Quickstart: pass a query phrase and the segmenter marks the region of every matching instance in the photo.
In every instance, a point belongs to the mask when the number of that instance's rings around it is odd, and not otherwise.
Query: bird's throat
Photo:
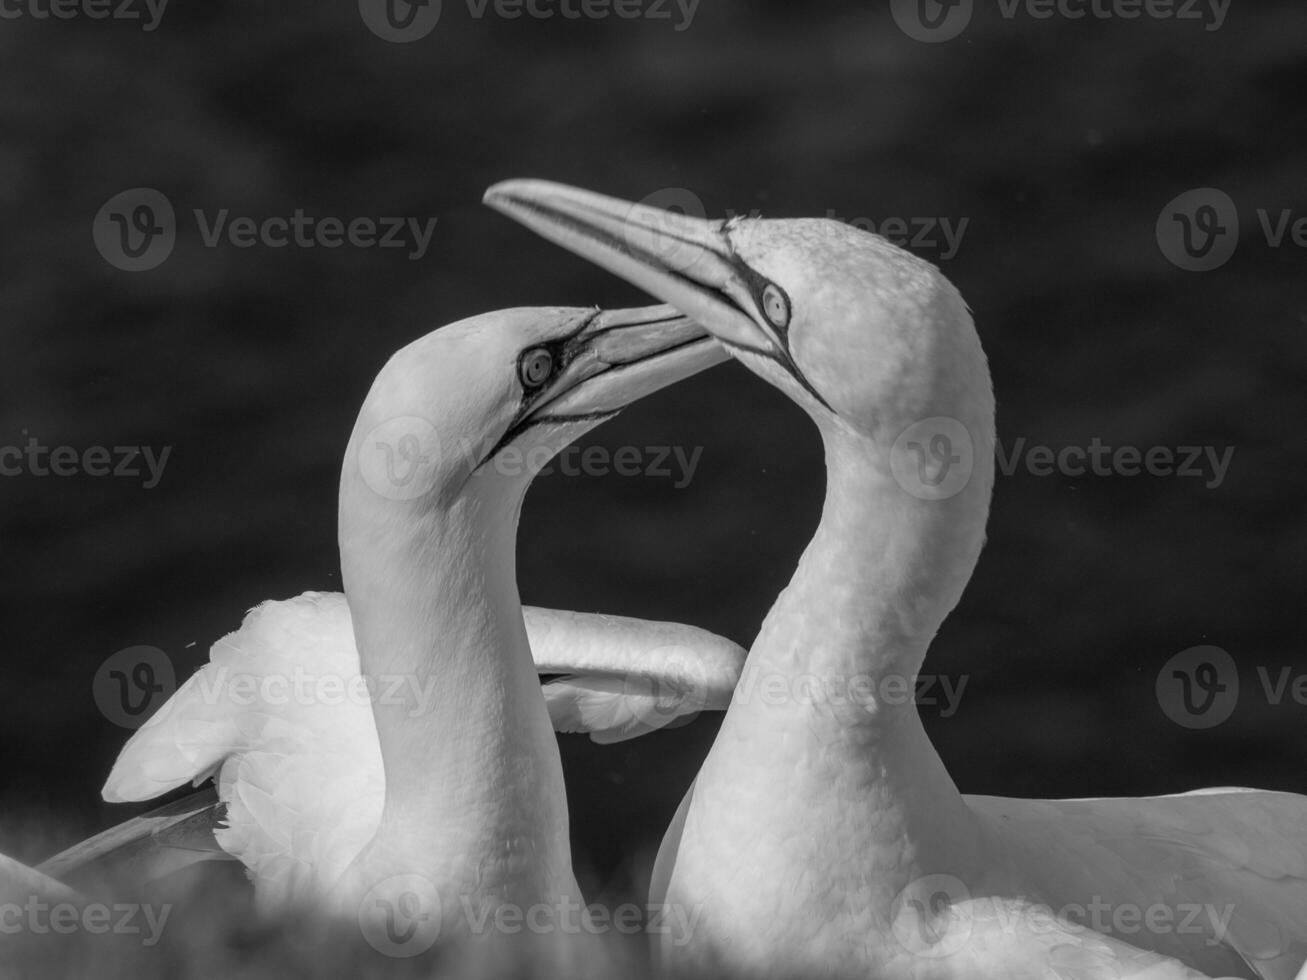
[[[821,522],[791,581],[772,608],[751,651],[733,701],[700,778],[694,804],[708,822],[697,826],[693,810],[686,830],[694,837],[716,821],[715,840],[747,840],[748,861],[767,853],[779,879],[810,873],[846,883],[851,895],[872,887],[890,890],[932,860],[947,861],[972,828],[970,814],[923,730],[913,697],[915,680],[933,636],[960,596],[981,549],[992,476],[982,464],[972,485],[948,500],[923,500],[905,491],[893,474],[886,451],[844,430],[825,433],[828,485]],[[826,838],[796,852],[796,835],[805,826],[827,827]],[[802,870],[834,855],[831,867]],[[712,796],[728,786],[731,800]],[[746,814],[768,812],[762,824]]]
[[[363,511],[352,528],[342,519],[341,545],[345,587],[353,613],[362,673],[369,684],[385,772],[385,803],[380,830],[360,859],[378,874],[417,873],[447,888],[530,895],[548,891],[549,882],[517,880],[517,874],[571,876],[567,813],[559,754],[532,664],[515,579],[516,507],[504,513],[480,511],[472,500],[465,510],[436,517],[413,510],[371,521]]]
[[[947,499],[924,499],[905,487],[891,465],[890,449],[841,428],[824,433],[828,482],[821,520],[790,582],[769,613],[750,654],[747,671],[810,680],[829,696],[812,707],[842,708],[835,696],[843,693],[856,711],[826,711],[841,725],[892,725],[900,714],[916,714],[900,689],[919,673],[931,640],[962,594],[981,550],[992,479],[992,466],[977,466],[969,485]]]

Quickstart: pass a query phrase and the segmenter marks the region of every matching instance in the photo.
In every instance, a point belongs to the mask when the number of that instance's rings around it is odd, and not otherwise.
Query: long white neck
[[[340,541],[344,587],[352,610],[362,674],[372,682],[373,708],[385,770],[385,804],[380,830],[350,871],[360,883],[388,874],[420,874],[448,895],[468,896],[475,906],[496,901],[541,901],[572,889],[567,810],[558,750],[531,659],[516,585],[514,551],[521,492],[512,487],[469,493],[444,508],[380,498],[347,468],[341,491]]]
[[[857,432],[832,417],[821,421],[828,482],[821,521],[790,582],[764,621],[708,765],[719,770],[713,779],[735,779],[737,808],[756,806],[777,815],[762,828],[758,848],[794,851],[795,826],[824,826],[823,840],[792,860],[797,864],[834,855],[843,861],[820,871],[851,889],[882,888],[890,895],[915,873],[960,869],[954,855],[966,853],[975,823],[924,731],[910,693],[932,638],[961,595],[981,551],[993,479],[992,397],[982,368],[981,379],[925,415],[950,415],[966,424],[974,440],[973,474],[963,490],[944,500],[919,499],[896,480],[891,465],[892,429],[878,436]],[[777,797],[777,779],[784,780],[785,796]]]
[[[890,467],[890,447],[833,421],[822,426],[828,484],[820,523],[789,584],[770,611],[750,656],[750,667],[831,677],[860,676],[879,682],[918,673],[935,633],[961,596],[981,551],[993,477],[993,458],[982,440],[976,440],[973,470],[967,485],[953,496],[937,500],[923,499],[898,482]],[[895,704],[879,699],[851,715],[831,718],[842,726],[873,728],[899,724],[915,710],[895,711]]]

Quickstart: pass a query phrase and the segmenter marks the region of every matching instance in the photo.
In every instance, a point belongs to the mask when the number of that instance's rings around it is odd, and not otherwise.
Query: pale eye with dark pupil
[[[551,375],[553,368],[553,356],[549,351],[541,348],[524,352],[519,364],[519,376],[523,385],[529,388],[535,388],[545,383]]]
[[[790,312],[788,300],[780,289],[774,285],[769,284],[764,289],[762,295],[763,312],[773,325],[779,327],[786,327],[790,318]]]

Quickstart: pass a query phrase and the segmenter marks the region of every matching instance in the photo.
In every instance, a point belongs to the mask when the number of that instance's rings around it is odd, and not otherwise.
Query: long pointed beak
[[[566,365],[540,399],[530,406],[527,418],[533,422],[612,415],[627,405],[662,388],[729,359],[729,355],[701,325],[671,306],[660,305],[634,309],[598,310],[564,346]]]
[[[757,315],[757,300],[747,280],[748,270],[736,259],[724,232],[724,222],[713,222],[542,180],[509,180],[492,186],[484,195],[483,202],[518,221],[545,238],[622,277],[701,322],[724,343],[774,356],[785,347]]]

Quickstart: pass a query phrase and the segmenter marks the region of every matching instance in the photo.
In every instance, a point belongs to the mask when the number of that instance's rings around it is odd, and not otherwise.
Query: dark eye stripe
[[[792,314],[792,306],[787,294],[783,288],[758,273],[734,252],[724,257],[734,268],[742,281],[746,284],[757,308],[774,328],[778,330],[784,341]]]

